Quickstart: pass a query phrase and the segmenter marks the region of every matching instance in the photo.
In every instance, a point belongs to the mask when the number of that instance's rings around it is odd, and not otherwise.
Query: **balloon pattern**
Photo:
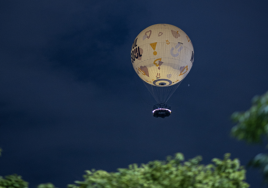
[[[155,24],[143,30],[135,39],[132,46],[131,51],[131,60],[133,67],[137,73],[140,78],[147,83],[153,86],[162,87],[166,87],[174,85],[180,82],[184,79],[191,69],[193,65],[194,59],[194,49],[191,41],[188,35],[184,31],[177,27],[169,24]]]

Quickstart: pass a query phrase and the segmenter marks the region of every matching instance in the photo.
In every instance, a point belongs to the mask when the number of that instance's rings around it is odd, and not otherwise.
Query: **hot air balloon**
[[[171,113],[171,107],[167,105],[167,102],[185,77],[187,76],[193,65],[194,59],[194,49],[191,41],[187,34],[179,28],[173,25],[167,24],[155,24],[144,29],[134,40],[131,50],[131,61],[134,69],[158,104],[153,106],[153,110],[152,112],[154,117],[168,117]]]

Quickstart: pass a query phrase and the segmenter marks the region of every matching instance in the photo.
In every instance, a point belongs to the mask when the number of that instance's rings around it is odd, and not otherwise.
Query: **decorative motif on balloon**
[[[162,36],[163,34],[164,33],[160,32],[159,31],[158,36]]]
[[[148,31],[146,31],[144,37],[143,35],[143,40],[147,39],[145,38],[149,39],[152,33],[152,31],[150,30]]]
[[[178,31],[175,31],[171,30],[171,32],[173,36],[173,37],[177,38],[181,36],[180,35]]]
[[[170,52],[173,57],[177,57],[179,55],[179,53],[183,49],[183,46],[182,47],[183,43],[180,42],[178,42],[178,44],[175,46],[175,49],[179,48],[177,51],[177,53],[176,54],[174,53],[174,47],[172,47]],[[180,47],[180,48],[179,48]]]
[[[150,44],[154,51],[153,54],[156,55],[157,55],[157,52],[155,51],[157,43],[157,42],[153,43],[150,43]]]
[[[153,84],[157,86],[168,86],[172,84],[172,81],[167,79],[158,79],[154,81],[153,80]]]
[[[147,67],[145,66],[140,66],[138,69],[142,74],[148,76],[149,78],[149,72]]]
[[[193,63],[194,61],[194,52],[192,50],[192,53],[190,61]]]
[[[161,78],[160,75],[160,73],[157,73],[156,78],[157,79]]]
[[[166,39],[166,44],[169,45],[171,43],[167,40]]]
[[[137,42],[138,38],[137,37],[134,41],[133,46],[132,44],[131,57],[131,62],[134,63],[135,59],[141,60],[143,52],[143,49],[138,46],[137,47]]]
[[[186,35],[186,37],[188,41],[189,42],[190,42],[190,38]]]
[[[157,58],[159,59],[154,60],[153,64],[158,67],[162,65],[164,63],[160,60],[162,60],[162,58]],[[158,63],[157,65],[157,61],[159,61]]]
[[[180,74],[177,76],[184,75],[188,70],[188,66],[189,65],[180,67]]]
[[[135,72],[139,75],[140,73],[138,69],[139,68],[135,68]]]

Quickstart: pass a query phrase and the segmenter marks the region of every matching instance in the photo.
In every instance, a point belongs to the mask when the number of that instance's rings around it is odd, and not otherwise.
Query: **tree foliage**
[[[245,142],[250,143],[255,143],[261,144],[263,141],[263,139],[268,137],[268,92],[261,96],[255,96],[252,101],[252,105],[250,109],[244,112],[236,112],[232,114],[231,118],[237,125],[232,128],[231,134],[239,140],[247,141]],[[264,181],[268,184],[268,155],[263,153],[257,155],[251,160],[249,162],[247,166],[248,167],[258,168],[263,175]]]
[[[0,176],[0,188],[28,188],[28,183],[21,178],[21,176],[19,176],[15,174],[16,175],[12,175],[6,176],[4,178]]]
[[[223,160],[215,158],[212,160],[214,164],[203,165],[199,164],[201,160],[200,156],[194,158],[184,162],[184,158],[181,153],[177,153],[174,158],[168,156],[166,161],[153,161],[146,164],[142,164],[139,168],[137,164],[129,165],[129,168],[123,169],[118,169],[118,172],[110,173],[102,170],[94,171],[96,170],[86,171],[86,175],[84,175],[84,181],[76,181],[76,185],[68,185],[68,188],[246,188],[250,186],[245,182],[245,170],[241,167],[238,159],[232,160],[229,158],[230,154],[226,154]]]
[[[4,177],[0,176],[0,188],[28,188],[28,182],[24,181],[21,176],[19,176],[15,174],[13,175],[9,175]],[[45,183],[47,184],[42,184],[38,185],[38,187],[36,188],[57,188],[51,183]]]
[[[77,181],[73,184],[68,185],[68,188],[248,188],[249,186],[245,181],[245,171],[238,159],[230,160],[230,154],[226,154],[223,160],[215,158],[212,160],[214,164],[202,165],[200,163],[202,158],[199,156],[184,162],[184,155],[178,152],[173,158],[169,156],[165,161],[153,161],[146,164],[142,164],[139,168],[137,164],[129,165],[129,168],[122,168],[118,169],[118,172],[107,172],[102,170],[94,171],[96,170],[86,171],[86,175],[84,175],[84,181]],[[15,175],[11,175],[4,178],[0,176],[0,188],[28,188],[28,183],[21,178],[21,176]],[[36,188],[56,188],[53,184],[48,183],[46,184],[41,184]]]
[[[255,96],[252,101],[252,107],[248,110],[244,112],[237,112],[233,113],[231,117],[234,122],[238,124],[232,128],[231,132],[233,136],[239,140],[243,140],[249,143],[261,143],[263,137],[268,137],[268,91],[267,93],[261,96]]]
[[[267,183],[268,183],[268,155],[266,154],[261,153],[257,155],[251,160],[250,161],[247,166],[249,167],[258,168],[262,174],[263,176],[264,182]]]
[[[57,188],[51,183],[45,183],[47,184],[42,184],[38,185],[38,187],[36,188]]]

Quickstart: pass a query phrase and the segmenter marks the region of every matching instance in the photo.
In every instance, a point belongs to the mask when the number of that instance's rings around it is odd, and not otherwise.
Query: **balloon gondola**
[[[157,104],[153,106],[153,110],[152,112],[154,117],[162,117],[162,118],[170,116],[171,112],[171,107],[170,107],[166,104],[164,103],[160,103],[162,104]]]
[[[192,43],[190,39],[184,31],[177,27],[169,24],[155,24],[144,29],[135,39],[131,49],[131,61],[134,69],[138,75],[143,81],[145,85],[154,98],[157,104],[153,106],[153,110],[152,112],[154,117],[162,117],[162,118],[170,116],[171,112],[171,108],[166,103],[192,68],[194,60],[194,51]]]

